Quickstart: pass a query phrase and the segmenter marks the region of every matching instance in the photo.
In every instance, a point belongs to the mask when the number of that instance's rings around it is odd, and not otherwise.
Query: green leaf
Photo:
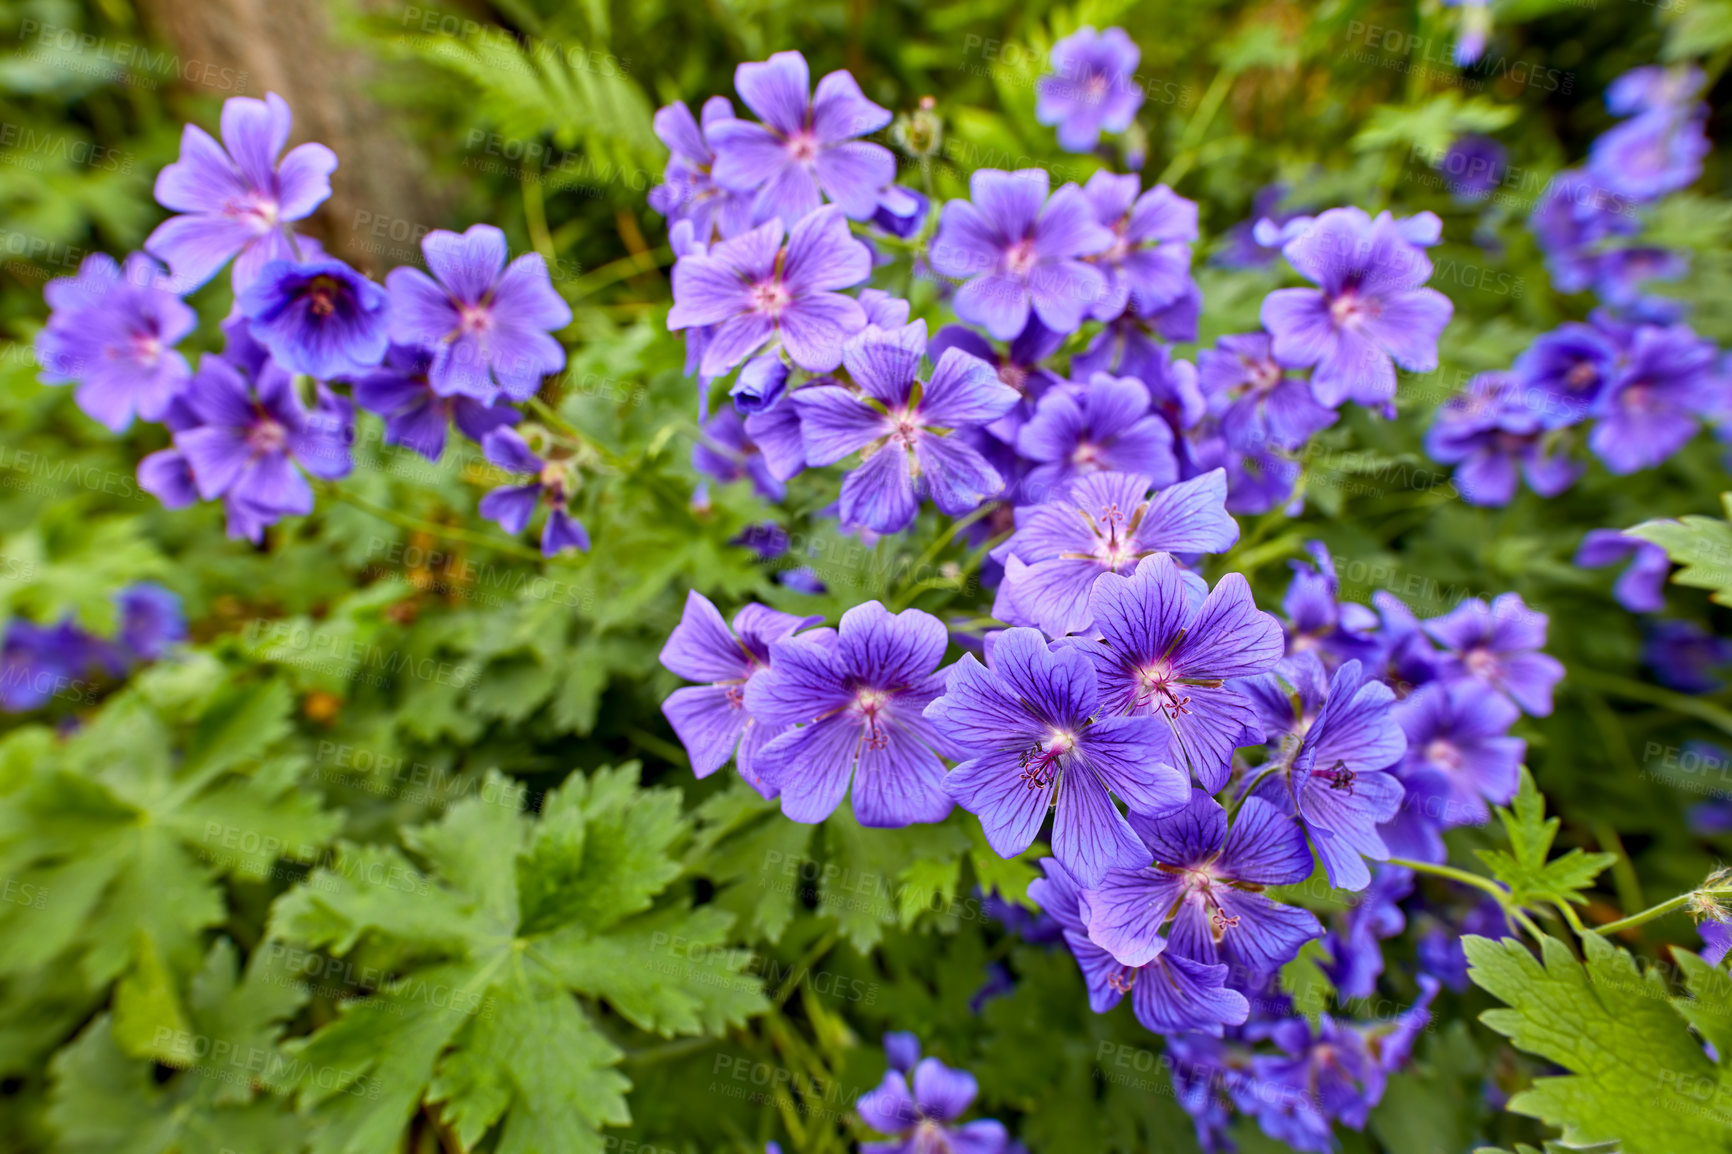
[[[911,887],[906,875],[914,862],[928,862],[921,870],[930,876],[933,863],[960,856],[969,846],[959,821],[894,829],[867,829],[858,825],[850,812],[840,809],[824,822],[826,861],[820,877],[818,914],[834,919],[843,937],[863,954],[879,941],[886,926],[897,924],[902,907],[901,891]]]
[[[1542,963],[1520,941],[1469,936],[1464,941],[1473,981],[1511,1007],[1486,1011],[1480,1019],[1520,1049],[1565,1067],[1569,1075],[1541,1078],[1510,1099],[1508,1109],[1562,1128],[1562,1142],[1571,1146],[1617,1141],[1626,1154],[1675,1154],[1680,1151],[1725,1151],[1732,1148],[1732,1130],[1717,1103],[1732,1089],[1722,1070],[1709,1060],[1666,994],[1665,982],[1657,972],[1641,973],[1630,956],[1596,934],[1587,934],[1582,942],[1587,964],[1578,962],[1564,943],[1548,937],[1542,941]]]
[[[304,1003],[302,990],[268,948],[256,953],[239,979],[237,950],[225,938],[214,943],[191,983],[183,1021],[157,1023],[145,1045],[157,1063],[180,1069],[165,1081],[157,1076],[152,1061],[130,1058],[119,1043],[117,1016],[100,1015],[52,1061],[48,1119],[59,1138],[59,1149],[76,1154],[219,1154],[223,1151],[300,1151],[306,1126],[289,1111],[286,1102],[254,1089],[280,1074],[289,1065],[278,1044],[284,1024]]]
[[[1625,530],[1625,534],[1661,546],[1673,562],[1683,567],[1672,575],[1672,583],[1712,591],[1712,600],[1722,604],[1732,604],[1732,525],[1727,521],[1699,515],[1690,515],[1674,520],[1651,520]],[[1722,500],[1732,518],[1732,492],[1722,494]]]
[[[1581,891],[1589,887],[1601,872],[1616,861],[1615,854],[1587,853],[1577,848],[1548,862],[1547,858],[1561,819],[1545,817],[1545,803],[1526,767],[1521,768],[1521,784],[1510,808],[1496,809],[1510,841],[1510,850],[1481,850],[1475,851],[1495,878],[1510,889],[1513,902],[1527,908],[1546,902],[1585,903]]]
[[[640,787],[632,765],[572,776],[548,794],[536,819],[522,814],[523,788],[498,774],[437,821],[404,831],[405,848],[342,846],[335,862],[280,899],[273,909],[270,934],[286,944],[390,962],[391,978],[370,995],[342,1003],[337,1017],[294,1048],[295,1094],[320,1127],[312,1144],[316,1154],[366,1154],[393,1146],[410,1115],[433,1106],[468,1148],[492,1134],[498,1151],[594,1154],[610,1147],[600,1130],[629,1121],[619,1046],[602,1033],[575,994],[597,999],[643,1032],[663,1036],[718,1034],[768,1007],[756,981],[740,974],[752,955],[727,944],[732,915],[665,892],[682,871],[676,853],[687,831],[677,792]]]

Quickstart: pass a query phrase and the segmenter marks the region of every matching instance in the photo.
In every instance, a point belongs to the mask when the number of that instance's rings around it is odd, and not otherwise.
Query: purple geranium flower
[[[82,260],[77,276],[50,281],[43,292],[53,312],[35,342],[43,384],[78,383],[74,398],[81,410],[116,433],[127,429],[135,415],[150,421],[160,420],[174,398],[184,390],[191,374],[186,360],[174,347],[196,327],[197,315],[172,291],[155,260],[142,252],[131,254],[122,267],[106,254],[94,253]]]
[[[935,1058],[925,1058],[912,1067],[912,1094],[906,1068],[898,1065],[887,1034],[886,1047],[892,1065],[879,1085],[859,1098],[855,1106],[860,1119],[875,1131],[898,1136],[896,1141],[860,1143],[860,1154],[1007,1154],[1008,1136],[1002,1123],[987,1118],[955,1126],[956,1119],[967,1110],[978,1092],[976,1080],[968,1073],[944,1065]]]
[[[1050,390],[1061,383],[1061,377],[1041,364],[1063,344],[1064,336],[1045,327],[1032,315],[1023,331],[1012,340],[1007,351],[1001,354],[986,340],[972,330],[958,325],[945,326],[934,335],[928,345],[927,355],[936,361],[949,349],[954,348],[983,360],[994,368],[1000,381],[1018,393],[1020,401],[1002,417],[987,425],[986,430],[1006,444],[1014,445],[1018,431],[1033,417],[1039,400]]]
[[[1082,189],[1099,223],[1113,232],[1112,245],[1091,260],[1106,276],[1106,291],[1091,310],[1096,319],[1111,320],[1129,308],[1145,318],[1176,301],[1190,284],[1191,245],[1198,237],[1198,211],[1196,203],[1177,195],[1164,184],[1140,193],[1140,180],[1134,175],[1116,175],[1103,170],[1094,174]]]
[[[866,325],[861,304],[835,291],[859,284],[871,274],[871,250],[851,236],[840,209],[829,205],[802,217],[794,226],[783,249],[784,226],[778,218],[703,252],[680,258],[672,274],[675,304],[668,317],[669,330],[714,325],[699,370],[705,376],[718,376],[749,357],[775,336],[797,365],[815,372],[830,372],[840,364],[843,344]]]
[[[1690,186],[1701,175],[1703,162],[1712,147],[1706,132],[1707,107],[1700,104],[1677,107],[1661,107],[1641,114],[1603,133],[1591,144],[1588,171],[1605,189],[1638,202],[1648,202]]]
[[[1053,72],[1037,81],[1036,119],[1041,125],[1057,126],[1060,146],[1070,152],[1086,153],[1095,149],[1102,131],[1121,134],[1130,127],[1145,95],[1135,76],[1141,52],[1122,28],[1112,27],[1100,32],[1087,25],[1053,45],[1050,61]]]
[[[1411,790],[1417,784],[1420,794],[1433,802],[1427,815],[1442,828],[1482,824],[1491,818],[1486,802],[1506,805],[1516,792],[1527,743],[1507,733],[1520,715],[1512,701],[1475,680],[1424,685],[1395,707],[1394,715],[1407,737],[1407,754],[1401,771]]]
[[[688,594],[680,624],[673,630],[659,656],[663,666],[687,680],[710,683],[673,691],[661,708],[688,753],[695,776],[704,779],[733,758],[742,778],[763,796],[773,799],[775,792],[756,766],[758,754],[782,728],[760,724],[745,708],[745,686],[769,669],[771,645],[799,633],[822,619],[781,613],[757,604],[748,604],[735,616],[732,633],[711,601],[693,590]],[[821,643],[831,631],[824,630],[805,636]]]
[[[1440,678],[1447,681],[1470,679],[1480,681],[1512,699],[1523,711],[1534,716],[1548,716],[1552,709],[1552,689],[1565,673],[1561,662],[1540,651],[1546,643],[1548,616],[1526,607],[1519,593],[1505,593],[1489,604],[1478,598],[1466,600],[1446,615],[1424,622],[1425,631],[1444,649],[1437,664]]]
[[[1636,613],[1658,613],[1665,607],[1663,586],[1670,571],[1670,560],[1664,549],[1651,543],[1629,536],[1617,529],[1598,529],[1588,532],[1575,555],[1574,564],[1585,568],[1598,568],[1634,559],[1612,586],[1614,597],[1625,608]]]
[[[477,224],[461,235],[445,230],[432,230],[421,243],[431,276],[410,266],[393,269],[386,278],[390,299],[390,338],[397,343],[424,346],[434,353],[429,379],[440,396],[462,394],[490,404],[501,390],[512,400],[525,400],[536,391],[542,378],[565,365],[565,349],[549,334],[571,323],[571,310],[553,289],[542,255],[531,252],[509,261],[505,234],[494,226]]]
[[[1246,799],[1229,829],[1226,811],[1203,790],[1194,790],[1185,810],[1156,822],[1133,813],[1131,823],[1154,856],[1154,865],[1132,871],[1115,869],[1085,894],[1084,908],[1089,938],[1127,966],[1145,965],[1166,949],[1197,962],[1230,964],[1236,976],[1272,973],[1291,960],[1306,941],[1322,935],[1322,926],[1310,912],[1273,901],[1262,892],[1265,886],[1294,884],[1309,876],[1314,864],[1300,828],[1274,806],[1255,798]]]
[[[711,176],[719,186],[739,192],[756,192],[752,219],[761,222],[776,218],[790,229],[820,206],[826,194],[852,220],[868,220],[877,209],[881,190],[895,178],[895,157],[883,146],[855,139],[881,129],[891,121],[892,113],[866,99],[851,74],[840,69],[823,77],[812,94],[807,62],[798,51],[783,51],[762,62],[742,63],[737,67],[735,84],[743,102],[764,124],[731,118],[706,122],[705,137],[717,154]]]
[[[1245,1095],[1244,1107],[1255,1116],[1263,1133],[1295,1150],[1325,1154],[1337,1146],[1330,1120],[1338,1120],[1355,1129],[1363,1129],[1372,1107],[1380,1101],[1387,1084],[1386,1074],[1371,1052],[1362,1033],[1353,1025],[1337,1024],[1329,1014],[1321,1014],[1314,1029],[1305,1016],[1289,1017],[1262,1030],[1283,1053],[1271,1055],[1257,1054],[1250,1058],[1252,1080],[1257,1092]]]
[[[277,161],[288,140],[292,112],[282,97],[270,92],[263,101],[239,96],[225,101],[221,116],[222,146],[197,125],[185,125],[179,160],[164,167],[155,181],[155,198],[164,207],[178,213],[158,226],[146,241],[146,250],[166,261],[183,291],[205,284],[229,259],[237,257],[232,276],[234,290],[241,292],[270,260],[297,258],[287,224],[306,218],[331,195],[329,176],[337,166],[336,154],[320,143],[301,144]]]
[[[1271,334],[1274,354],[1282,363],[1296,367],[1315,366],[1311,381],[1317,400],[1333,408],[1349,398],[1366,405],[1382,405],[1394,398],[1396,364],[1411,371],[1428,372],[1437,367],[1436,341],[1453,314],[1453,305],[1440,291],[1421,287],[1433,272],[1431,262],[1386,212],[1373,219],[1357,207],[1327,210],[1282,250],[1290,263],[1319,289],[1277,289],[1264,300],[1260,317]]]
[[[993,552],[1007,570],[992,612],[999,619],[1015,624],[1034,624],[1053,637],[1088,629],[1093,619],[1088,594],[1101,573],[1128,573],[1145,557],[1156,552],[1189,553],[1225,552],[1239,537],[1238,523],[1224,510],[1225,472],[1218,470],[1149,495],[1150,481],[1146,476],[1113,473],[1095,474],[1078,479],[1064,497],[1041,505],[1016,508],[1014,534]]]
[[[696,240],[707,244],[717,233],[723,239],[734,236],[751,227],[751,198],[716,184],[712,174],[716,158],[704,134],[711,125],[734,119],[734,108],[725,97],[715,96],[706,101],[702,110],[702,128],[682,100],[659,109],[654,118],[654,131],[671,152],[662,183],[648,192],[649,206],[673,223],[682,220],[691,221]]]
[[[1105,1014],[1128,993],[1139,1022],[1152,1031],[1168,1034],[1200,1033],[1220,1037],[1225,1026],[1243,1024],[1249,1015],[1249,1003],[1240,992],[1227,987],[1228,965],[1203,963],[1164,949],[1142,966],[1125,965],[1089,937],[1083,910],[1088,897],[1079,881],[1055,859],[1045,857],[1040,863],[1046,875],[1029,883],[1029,895],[1063,927],[1063,937],[1083,973],[1092,1011]]]
[[[1256,793],[1302,819],[1333,886],[1353,890],[1364,889],[1371,875],[1363,859],[1386,860],[1390,854],[1375,827],[1395,816],[1404,795],[1400,781],[1387,772],[1406,750],[1406,738],[1390,712],[1395,696],[1388,686],[1369,678],[1359,660],[1344,662],[1329,681],[1327,693],[1313,720],[1307,721],[1308,706],[1323,672],[1314,653],[1304,653],[1290,666],[1247,684],[1264,703],[1286,697],[1292,702],[1288,733],[1281,735],[1270,764],[1259,772]],[[1303,674],[1291,697],[1276,676],[1283,672]]]
[[[1078,476],[1103,472],[1145,474],[1156,487],[1167,487],[1179,478],[1172,427],[1151,409],[1149,390],[1141,380],[1095,373],[1086,386],[1074,385],[1052,389],[1040,400],[1033,418],[1018,432],[1016,448],[1022,457],[1038,463],[1025,481],[1024,490],[1030,500],[1041,501],[1066,491]]]
[[[1027,169],[1014,172],[982,169],[970,176],[970,201],[952,200],[945,205],[929,256],[938,274],[965,280],[953,303],[959,319],[982,326],[997,340],[1010,340],[1023,331],[1032,310],[1049,329],[1065,334],[1076,331],[1089,311],[1106,294],[1106,281],[1099,270],[1079,259],[1105,251],[1113,244],[1113,232],[1096,222],[1087,197],[1073,184],[1066,184],[1048,198],[1049,176],[1044,169]]]
[[[1614,474],[1624,475],[1660,464],[1687,443],[1698,429],[1699,418],[1718,402],[1715,346],[1683,324],[1664,327],[1642,326],[1635,331],[1626,360],[1600,398],[1596,423],[1588,436],[1588,446]]]
[[[905,240],[914,237],[924,224],[930,205],[928,198],[919,192],[897,185],[889,185],[879,193],[878,206],[871,218],[872,225],[887,234]]]
[[[1523,399],[1544,428],[1559,428],[1574,424],[1588,415],[1613,376],[1619,350],[1613,340],[1595,326],[1572,321],[1538,337],[1516,360],[1513,367],[1520,381],[1527,389]]]
[[[837,384],[806,386],[791,395],[800,418],[806,462],[816,466],[831,464],[864,449],[864,463],[843,478],[840,510],[842,521],[886,533],[901,531],[915,518],[921,497],[929,494],[942,512],[955,517],[972,511],[1003,488],[1004,478],[971,446],[953,433],[987,423],[1005,414],[1019,399],[985,362],[955,348],[945,351],[927,383],[916,377],[927,344],[926,326],[923,320],[895,331],[871,328],[844,346],[843,361],[863,397]]]
[[[328,481],[340,478],[351,472],[352,402],[318,385],[318,406],[309,413],[296,393],[292,376],[274,362],[265,364],[253,382],[226,359],[206,354],[185,398],[185,427],[175,429],[174,445],[185,461],[202,500],[224,498],[230,508],[230,535],[259,540],[264,527],[283,514],[305,515],[313,510],[313,493],[301,470]]]
[[[520,434],[508,427],[488,432],[481,441],[486,460],[508,472],[534,474],[537,479],[527,484],[497,487],[481,497],[477,512],[514,535],[524,532],[538,505],[544,502],[550,507],[541,538],[541,553],[549,558],[570,547],[585,552],[591,545],[585,526],[569,514],[567,507],[571,492],[570,469],[565,462],[541,458],[533,452]]]
[[[1283,611],[1287,618],[1287,653],[1316,650],[1329,662],[1355,658],[1366,659],[1378,650],[1377,616],[1365,606],[1339,600],[1339,580],[1330,551],[1323,542],[1313,540],[1304,545],[1310,560],[1289,561],[1293,574],[1283,598]]]
[[[1233,447],[1243,449],[1277,448],[1298,449],[1315,433],[1335,423],[1336,412],[1317,403],[1307,381],[1290,375],[1271,353],[1269,335],[1260,332],[1219,337],[1214,348],[1197,351],[1198,384],[1208,400],[1210,411],[1220,419],[1222,433]]]
[[[893,615],[875,600],[844,612],[834,645],[799,636],[771,645],[771,671],[747,685],[745,707],[760,723],[778,727],[795,726],[768,744],[757,757],[758,772],[780,793],[784,815],[798,822],[820,822],[836,810],[853,779],[853,814],[863,826],[892,827],[943,820],[953,806],[944,791],[944,768],[937,754],[950,746],[922,712],[942,691],[945,677],[937,671],[947,645],[947,631],[937,618],[915,609]]]
[[[1050,810],[1054,809],[1053,849],[1060,862],[1086,884],[1096,884],[1110,867],[1136,868],[1148,863],[1149,854],[1111,798],[1116,794],[1136,812],[1159,815],[1184,806],[1189,793],[1185,771],[1172,765],[1168,729],[1160,719],[1146,716],[1101,717],[1101,697],[1094,667],[1084,654],[1069,648],[1052,651],[1038,631],[1016,627],[998,635],[985,666],[969,653],[950,669],[944,693],[927,711],[967,757],[945,779],[945,789],[956,802],[979,817],[988,842],[1001,857],[1012,858],[1031,846]]]
[[[441,396],[428,380],[433,354],[422,348],[390,345],[379,369],[354,379],[351,391],[356,404],[385,418],[384,442],[404,446],[434,462],[443,454],[449,426],[454,422],[463,435],[478,443],[491,431],[517,422],[521,415],[514,407],[500,402],[490,406],[465,395]]]
[[[322,379],[365,370],[380,363],[388,346],[388,296],[385,290],[339,260],[325,259],[301,264],[278,260],[265,263],[258,276],[237,296],[237,309],[248,319],[250,332],[286,370]]]
[[[1599,256],[1595,248],[1609,238],[1633,234],[1641,228],[1629,201],[1601,187],[1594,179],[1581,170],[1563,170],[1547,185],[1528,222],[1546,257],[1546,262],[1555,286],[1562,292],[1577,292],[1588,288],[1598,274]]]
[[[1257,610],[1243,575],[1227,574],[1199,605],[1172,556],[1162,553],[1143,558],[1129,577],[1107,572],[1097,577],[1089,596],[1091,616],[1102,640],[1075,642],[1094,661],[1103,700],[1111,710],[1158,717],[1172,730],[1175,749],[1203,788],[1214,794],[1226,783],[1234,749],[1263,742],[1262,728],[1252,704],[1228,685],[1231,680],[1270,672],[1283,654],[1282,628],[1273,616]]]
[[[1505,506],[1515,495],[1518,478],[1524,475],[1531,489],[1543,496],[1554,496],[1570,487],[1581,474],[1582,466],[1570,460],[1562,444],[1543,430],[1541,413],[1529,404],[1530,396],[1546,409],[1554,408],[1548,394],[1524,387],[1518,374],[1494,370],[1474,376],[1462,393],[1451,397],[1438,411],[1424,441],[1428,455],[1439,463],[1457,465],[1452,482],[1466,503],[1485,506]]]

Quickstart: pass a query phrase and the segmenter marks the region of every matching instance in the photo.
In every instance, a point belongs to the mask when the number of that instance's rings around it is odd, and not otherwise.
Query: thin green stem
[[[511,540],[484,533],[423,520],[371,502],[330,484],[316,483],[317,491],[332,499],[345,503],[402,528],[440,538],[465,543],[499,553],[534,561],[549,561],[536,551]]]
[[[839,939],[838,931],[832,930],[819,940],[809,952],[799,962],[772,999],[772,1005],[779,1009],[806,976],[811,967],[834,947]]]
[[[1449,866],[1399,858],[1389,858],[1389,865],[1435,875],[1482,890],[1505,904],[1510,892],[1490,879]]]
[[[1693,900],[1699,897],[1714,898],[1732,897],[1732,887],[1709,887],[1681,894],[1622,919],[1596,927],[1596,932],[1606,935],[1628,929],[1688,907]]]

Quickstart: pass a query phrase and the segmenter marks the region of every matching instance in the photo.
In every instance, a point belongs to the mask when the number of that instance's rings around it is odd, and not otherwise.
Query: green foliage
[[[340,845],[334,862],[278,901],[272,915],[271,937],[290,946],[377,961],[396,975],[373,995],[345,1004],[339,1017],[291,1047],[299,1075],[285,1082],[318,1125],[313,1151],[359,1154],[386,1146],[418,1110],[432,1107],[467,1149],[497,1126],[500,1152],[603,1151],[602,1126],[628,1123],[627,1080],[614,1069],[624,1053],[578,998],[594,1002],[642,1031],[665,1036],[719,1032],[767,1006],[754,980],[738,974],[744,958],[723,948],[731,918],[673,895],[655,903],[682,870],[673,854],[683,833],[678,793],[639,788],[637,765],[573,776],[546,797],[535,822],[522,815],[523,790],[501,775],[490,775],[481,795],[457,803],[438,822],[403,831],[405,849]]]
[[[1676,520],[1656,520],[1637,525],[1626,531],[1630,535],[1664,548],[1671,561],[1683,567],[1672,575],[1673,582],[1690,587],[1710,590],[1714,600],[1722,604],[1732,604],[1732,525],[1725,520],[1689,514]],[[1722,501],[1732,517],[1732,493],[1723,493]]]
[[[1616,855],[1573,849],[1556,858],[1548,859],[1561,819],[1545,817],[1545,802],[1524,766],[1520,787],[1509,808],[1497,808],[1497,815],[1509,839],[1510,850],[1476,850],[1490,873],[1510,891],[1509,900],[1515,906],[1532,907],[1544,902],[1583,904],[1582,891],[1591,886],[1598,875],[1616,861]]]
[[[1472,980],[1509,1006],[1482,1013],[1481,1020],[1520,1048],[1570,1070],[1568,1075],[1542,1077],[1510,1100],[1509,1108],[1563,1129],[1562,1141],[1571,1148],[1614,1142],[1630,1154],[1658,1154],[1682,1150],[1722,1151],[1732,1148],[1732,1135],[1720,1104],[1730,1087],[1724,1069],[1709,1058],[1688,1028],[1701,1013],[1724,1014],[1725,977],[1700,965],[1684,970],[1694,1003],[1688,1013],[1668,998],[1665,981],[1657,971],[1640,969],[1634,959],[1596,934],[1582,936],[1583,961],[1578,961],[1563,942],[1546,937],[1538,960],[1518,940],[1465,939]]]

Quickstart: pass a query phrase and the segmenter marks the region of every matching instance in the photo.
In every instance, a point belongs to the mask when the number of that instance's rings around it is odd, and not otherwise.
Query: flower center
[[[1347,289],[1330,301],[1328,306],[1332,318],[1338,327],[1349,328],[1357,328],[1367,321],[1375,319],[1380,311],[1375,301],[1362,297],[1355,289]]]
[[[481,305],[459,304],[459,328],[465,335],[479,335],[488,331],[492,326],[491,310]]]
[[[141,334],[132,339],[132,359],[145,366],[154,367],[159,361],[162,351],[162,343],[155,334]]]
[[[1435,738],[1424,747],[1424,754],[1428,762],[1449,771],[1456,771],[1462,768],[1464,761],[1462,753],[1453,743],[1443,738]]]
[[[271,417],[262,414],[246,435],[246,443],[257,455],[269,455],[282,452],[287,443],[287,431],[283,425]]]
[[[794,133],[788,138],[786,146],[789,155],[794,162],[804,165],[809,165],[815,162],[820,148],[818,139],[810,130]]]
[[[1465,655],[1464,662],[1469,671],[1476,676],[1486,680],[1494,680],[1499,676],[1501,667],[1497,656],[1483,646],[1476,646]]]
[[[867,724],[866,746],[874,750],[883,750],[888,744],[887,736],[880,726],[880,714],[887,711],[891,696],[888,691],[874,688],[862,688],[856,691],[855,706]]]
[[[998,379],[1004,384],[1026,395],[1026,385],[1028,377],[1028,372],[1024,367],[1008,362],[999,365],[997,371]]]
[[[1281,367],[1271,359],[1247,363],[1246,367],[1251,390],[1259,393],[1271,391],[1281,381],[1283,374]]]
[[[1580,392],[1591,386],[1598,378],[1598,371],[1591,362],[1583,361],[1572,366],[1565,376],[1564,381],[1566,387],[1573,391]]]
[[[1076,446],[1071,455],[1071,460],[1073,464],[1082,469],[1098,469],[1101,465],[1101,458],[1103,450],[1100,446],[1088,441],[1083,441]]]
[[[1109,79],[1106,75],[1097,72],[1091,74],[1083,84],[1083,98],[1090,104],[1101,102],[1105,97],[1109,88]]]
[[[1329,770],[1320,771],[1315,775],[1327,784],[1330,789],[1347,792],[1348,796],[1353,796],[1354,783],[1356,776],[1355,772],[1348,768],[1343,761],[1338,761]]]
[[[1026,238],[1010,246],[1004,257],[1006,271],[1015,276],[1027,276],[1035,266],[1037,259],[1034,240]]]
[[[224,207],[224,214],[232,218],[243,218],[257,231],[263,233],[279,224],[279,206],[274,200],[260,193],[253,192],[227,202]]]
[[[306,285],[303,291],[309,311],[313,316],[321,318],[330,316],[336,310],[336,298],[341,289],[338,283],[333,277],[321,275],[314,278]]]
[[[769,280],[755,284],[751,291],[751,302],[754,310],[772,317],[779,315],[792,301],[791,293],[779,280]]]

